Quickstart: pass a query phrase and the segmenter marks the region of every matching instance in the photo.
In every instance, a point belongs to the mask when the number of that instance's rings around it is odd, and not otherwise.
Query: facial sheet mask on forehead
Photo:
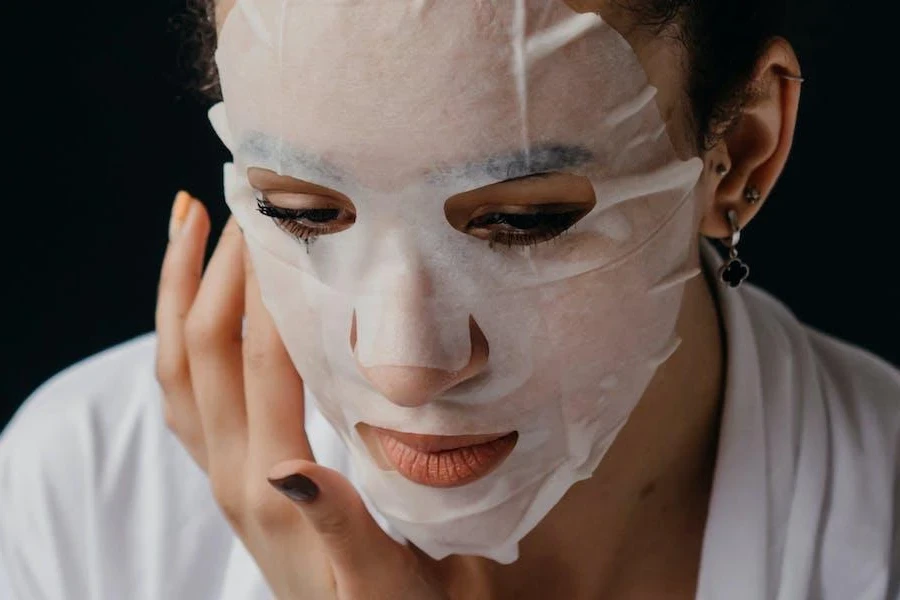
[[[265,300],[293,360],[321,410],[347,445],[365,497],[400,533],[437,560],[451,554],[475,554],[508,564],[518,558],[518,544],[577,481],[590,477],[659,367],[679,345],[674,329],[686,281],[698,272],[690,267],[695,185],[702,167],[700,159],[678,160],[657,108],[655,94],[628,43],[596,14],[576,14],[560,0],[454,1],[446,0],[239,0],[224,24],[216,57],[225,101],[210,112],[215,127],[235,157],[226,168],[226,200],[244,232]],[[494,245],[451,227],[444,206],[452,196],[514,177],[557,170],[589,178],[597,203],[565,236],[529,247]],[[405,432],[438,435],[465,435],[519,432],[515,449],[493,472],[471,483],[453,488],[424,487],[378,465],[356,427],[360,423]],[[258,195],[246,178],[252,166],[336,190],[351,200],[357,214],[353,226],[304,244],[256,209]],[[403,405],[377,389],[365,373],[375,367],[421,367],[454,372],[470,364],[475,337],[483,335],[490,350],[486,367],[479,375],[415,405]]]

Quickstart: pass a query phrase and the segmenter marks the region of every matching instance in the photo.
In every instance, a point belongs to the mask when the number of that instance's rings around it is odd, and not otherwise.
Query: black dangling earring
[[[720,280],[732,288],[738,288],[749,277],[750,269],[748,265],[739,258],[737,248],[741,238],[742,231],[738,222],[737,212],[734,210],[728,210],[727,215],[732,231],[731,237],[722,241],[723,245],[729,249],[729,260],[720,268],[718,273]]]

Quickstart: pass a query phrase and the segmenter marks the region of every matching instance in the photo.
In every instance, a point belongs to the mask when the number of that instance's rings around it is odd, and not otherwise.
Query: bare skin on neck
[[[713,473],[723,381],[722,342],[715,304],[705,278],[697,277],[688,284],[677,328],[684,341],[674,356],[659,369],[649,388],[591,479],[576,484],[520,545],[520,560],[508,566],[478,557],[453,556],[439,562],[431,561],[435,575],[446,584],[454,599],[480,600],[565,598],[570,599],[691,598],[695,596],[702,544]]]

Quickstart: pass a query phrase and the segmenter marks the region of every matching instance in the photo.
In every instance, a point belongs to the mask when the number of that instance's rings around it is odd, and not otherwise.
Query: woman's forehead
[[[518,14],[514,2],[481,1],[466,3],[392,0],[388,2],[294,2],[282,10],[280,2],[257,0],[251,7],[240,2],[224,28],[217,56],[228,113],[237,140],[277,140],[283,148],[296,148],[329,162],[372,171],[355,174],[364,180],[388,172],[394,181],[491,159],[544,148],[592,148],[611,120],[626,118],[620,112],[647,86],[645,75],[626,41],[595,15],[577,15],[562,2],[526,1]]]

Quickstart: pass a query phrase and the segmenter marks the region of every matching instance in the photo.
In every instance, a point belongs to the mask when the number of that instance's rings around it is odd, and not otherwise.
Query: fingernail
[[[186,220],[193,200],[188,192],[181,190],[176,195],[171,212],[169,226],[169,240],[171,241],[175,239]]]
[[[313,481],[304,475],[298,474],[293,474],[280,479],[268,479],[269,483],[279,491],[293,500],[301,502],[310,502],[316,498],[320,490]]]

